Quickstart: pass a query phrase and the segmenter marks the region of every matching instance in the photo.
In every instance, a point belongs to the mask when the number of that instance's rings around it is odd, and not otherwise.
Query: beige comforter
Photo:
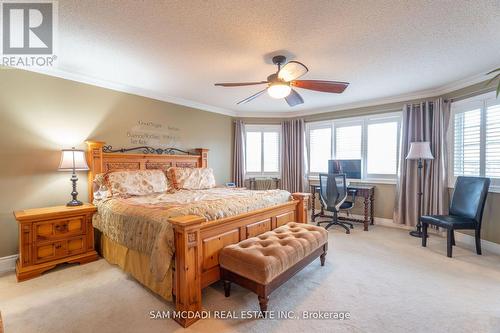
[[[151,256],[151,270],[158,280],[162,280],[171,264],[175,249],[172,225],[167,222],[169,218],[185,215],[197,215],[202,216],[209,220],[215,220],[281,204],[291,200],[291,196],[289,192],[281,190],[253,191],[242,189],[214,188],[205,190],[183,190],[173,193],[160,193],[144,196],[138,196],[126,198],[113,198],[95,201],[99,211],[94,216],[93,225],[111,239],[120,244]]]

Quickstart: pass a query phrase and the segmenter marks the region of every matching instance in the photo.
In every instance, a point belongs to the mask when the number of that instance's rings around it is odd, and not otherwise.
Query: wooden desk
[[[374,194],[375,186],[369,185],[357,184],[359,185],[349,185],[347,188],[348,191],[356,191],[356,197],[364,197],[364,219],[362,220],[343,216],[339,216],[339,220],[362,223],[364,224],[364,231],[368,231],[368,224],[374,225]],[[320,212],[315,213],[315,205],[316,193],[319,192],[320,184],[310,184],[310,191],[312,195],[311,206],[311,221],[314,222],[317,217],[331,217],[324,214],[324,208],[321,206]]]

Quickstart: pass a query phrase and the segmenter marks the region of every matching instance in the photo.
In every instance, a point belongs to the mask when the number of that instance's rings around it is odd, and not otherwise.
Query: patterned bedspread
[[[202,216],[209,220],[219,219],[281,204],[291,200],[291,193],[282,190],[252,191],[244,189],[214,188],[203,190],[183,190],[173,193],[159,193],[143,196],[137,196],[126,198],[113,198],[96,201],[98,213],[94,215],[93,225],[111,239],[127,247],[141,252],[151,256],[151,271],[159,280],[163,279],[171,264],[175,249],[172,225],[167,222],[169,218],[185,215],[197,215]]]

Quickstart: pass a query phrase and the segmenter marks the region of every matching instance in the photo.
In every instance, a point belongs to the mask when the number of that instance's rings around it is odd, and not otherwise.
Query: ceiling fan
[[[268,76],[266,81],[234,83],[215,83],[215,86],[232,87],[249,86],[254,85],[267,84],[266,88],[238,102],[237,104],[243,104],[251,101],[267,91],[270,96],[277,99],[284,98],[290,107],[304,103],[303,99],[300,95],[293,87],[331,93],[342,93],[350,83],[345,82],[316,80],[296,80],[308,72],[308,68],[303,64],[297,61],[290,61],[282,66],[286,61],[286,56],[278,55],[272,58],[273,63],[278,66],[277,72]]]

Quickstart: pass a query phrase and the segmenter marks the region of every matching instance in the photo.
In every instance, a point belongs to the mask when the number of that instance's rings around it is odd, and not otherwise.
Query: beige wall
[[[500,225],[499,221],[500,213],[500,193],[489,193],[487,199],[483,217],[482,230],[482,238],[487,240],[493,242],[500,244]]]
[[[1,153],[0,174],[0,257],[17,253],[17,227],[12,214],[12,210],[64,204],[69,200],[71,189],[69,180],[70,174],[57,171],[61,148],[69,148],[74,145],[83,148],[82,142],[88,139],[103,140],[117,147],[131,147],[127,133],[139,120],[156,122],[179,128],[180,148],[210,148],[209,165],[215,169],[217,182],[222,183],[230,180],[232,141],[232,121],[230,117],[83,84],[24,71],[1,69],[0,74],[0,149]],[[87,199],[86,174],[81,172],[79,185],[80,199]]]

